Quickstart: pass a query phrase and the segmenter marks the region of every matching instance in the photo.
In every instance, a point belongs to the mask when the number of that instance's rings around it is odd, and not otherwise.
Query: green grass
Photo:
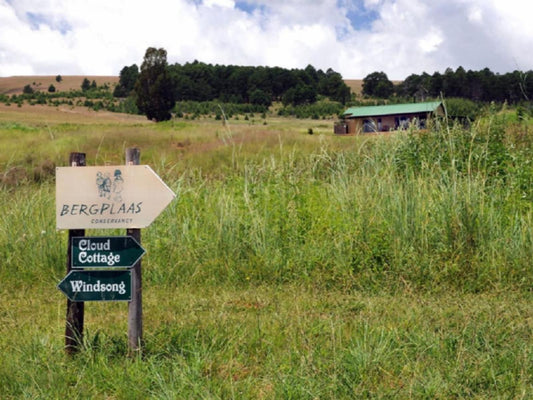
[[[155,124],[109,119],[90,122],[96,116],[79,116],[66,122],[53,113],[36,118],[23,110],[0,116],[0,142],[13,150],[0,156],[1,176],[14,167],[28,171],[27,179],[3,180],[0,196],[0,398],[224,398],[307,399],[378,398],[530,398],[533,392],[532,259],[533,252],[531,136],[525,123],[513,123],[494,113],[470,129],[441,126],[424,133],[407,132],[389,136],[335,137],[311,120],[270,119],[265,127],[241,121],[225,127],[217,120]],[[65,298],[55,287],[65,274],[67,232],[55,230],[55,189],[52,175],[35,184],[30,171],[47,159],[64,166],[69,151],[87,151],[89,164],[120,162],[125,147],[140,145],[142,162],[150,164],[177,193],[177,198],[143,234],[144,345],[141,357],[127,357],[127,304],[86,303],[84,346],[80,353],[72,358],[64,354]],[[87,231],[94,235],[123,234],[115,231]],[[27,149],[35,150],[30,161]],[[53,122],[42,125],[43,117]]]
[[[296,285],[205,288],[185,285],[163,288],[148,281],[145,290],[145,346],[142,359],[128,359],[125,333],[126,305],[86,304],[85,350],[72,359],[64,355],[61,338],[64,330],[64,306],[61,295],[45,288],[54,284],[49,278],[47,284],[8,294],[2,293],[2,322],[0,347],[4,355],[0,373],[4,398],[108,398],[352,398],[356,397],[433,398],[529,398],[532,382],[531,297],[514,292],[456,296],[453,292],[438,295],[406,293],[391,295],[370,295],[357,291],[317,290]]]

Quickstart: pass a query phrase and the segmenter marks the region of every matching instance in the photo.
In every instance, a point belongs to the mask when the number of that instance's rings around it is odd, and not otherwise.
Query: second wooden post
[[[139,352],[142,347],[143,324],[142,323],[142,275],[141,262],[139,259],[132,269],[132,298],[129,303],[128,318],[128,338],[129,348],[132,353]],[[137,148],[127,148],[125,156],[126,160],[126,165],[140,165],[140,150]],[[141,245],[141,229],[127,229],[127,235],[133,237]]]

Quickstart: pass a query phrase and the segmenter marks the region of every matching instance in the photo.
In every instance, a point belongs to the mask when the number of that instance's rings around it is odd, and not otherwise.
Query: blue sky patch
[[[236,8],[249,14],[253,14],[256,10],[264,11],[265,6],[251,3],[246,1],[237,1],[236,0],[235,5]]]
[[[379,15],[376,11],[365,9],[362,5],[360,8],[348,10],[346,17],[350,20],[352,28],[358,31],[365,30],[370,30],[373,22],[379,19]]]
[[[38,29],[39,25],[43,25],[44,24],[49,25],[44,15],[30,12],[26,12],[26,15],[30,24],[31,28],[35,30]]]
[[[38,29],[40,25],[47,25],[53,30],[59,31],[63,35],[72,29],[72,28],[68,22],[61,20],[57,22],[52,20],[48,18],[43,14],[29,12],[25,12],[28,19],[31,29],[36,30]]]

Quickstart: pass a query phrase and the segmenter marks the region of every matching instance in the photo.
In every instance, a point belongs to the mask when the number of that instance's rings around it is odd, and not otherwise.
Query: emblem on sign
[[[110,177],[110,173],[106,172],[98,171],[96,175],[96,185],[98,190],[99,196],[115,202],[122,202],[122,193],[124,186],[124,180],[120,169],[115,169],[113,178]]]
[[[109,166],[74,168],[70,167],[57,167],[56,172],[56,224],[58,229],[125,228],[140,228],[147,227],[176,196],[151,168],[147,166],[135,166]]]

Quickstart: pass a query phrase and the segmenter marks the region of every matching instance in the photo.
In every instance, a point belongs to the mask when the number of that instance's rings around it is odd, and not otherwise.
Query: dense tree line
[[[175,89],[177,100],[191,100],[202,101],[217,100],[233,103],[249,103],[269,106],[275,101],[280,101],[287,105],[309,104],[314,103],[319,95],[327,97],[334,101],[345,103],[350,100],[350,91],[344,82],[341,75],[331,69],[324,72],[309,65],[304,69],[286,69],[278,67],[263,67],[211,65],[195,61],[184,65],[176,64],[169,66],[170,73],[175,81]]]
[[[458,67],[455,71],[450,68],[446,69],[444,73],[436,72],[431,75],[425,72],[419,75],[411,74],[401,83],[395,87],[384,72],[374,72],[363,79],[363,94],[374,97],[389,98],[395,95],[398,97],[419,100],[438,97],[442,95],[447,98],[462,98],[474,101],[491,102],[489,101],[514,103],[533,100],[533,71],[524,72],[516,71],[500,75],[487,68],[480,71],[466,70],[462,67]]]
[[[172,86],[172,90],[176,101],[211,101],[216,100],[228,103],[247,103],[266,106],[270,106],[275,101],[281,101],[285,105],[313,104],[321,95],[332,100],[344,104],[350,100],[350,90],[339,73],[329,69],[325,72],[310,65],[303,69],[286,69],[278,67],[260,67],[225,65],[214,65],[195,61],[191,63],[168,65],[166,69]],[[121,69],[119,82],[113,94],[117,97],[125,97],[135,90],[135,81],[142,80],[136,64]]]

